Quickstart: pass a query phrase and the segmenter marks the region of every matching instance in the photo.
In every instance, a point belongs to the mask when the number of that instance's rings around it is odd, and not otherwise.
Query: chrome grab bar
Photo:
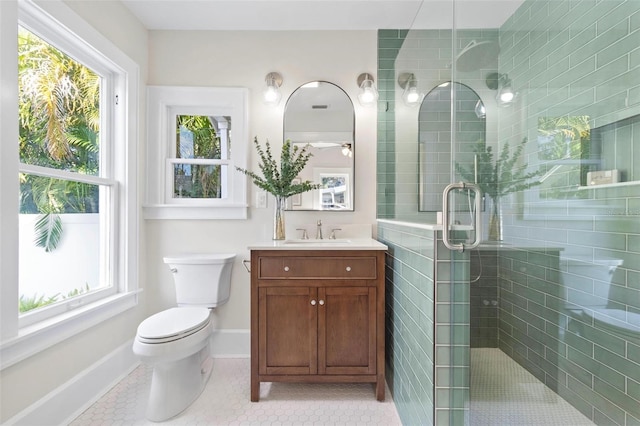
[[[481,207],[481,200],[482,196],[480,188],[476,185],[462,182],[449,184],[443,191],[443,217],[442,222],[443,228],[443,232],[442,236],[444,245],[451,250],[457,250],[462,252],[466,249],[472,249],[478,246],[481,240],[481,219],[479,214]],[[474,219],[475,241],[468,245],[463,243],[455,244],[449,240],[450,223],[449,222],[449,193],[454,189],[467,189],[473,191],[475,194],[475,206]]]

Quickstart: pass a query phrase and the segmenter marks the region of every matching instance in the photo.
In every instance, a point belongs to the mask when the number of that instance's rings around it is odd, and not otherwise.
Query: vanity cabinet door
[[[312,375],[317,374],[317,317],[318,313],[317,296],[317,289],[310,287],[264,287],[259,289],[259,373],[266,375]]]
[[[318,289],[318,356],[319,360],[318,374],[335,375],[359,375],[376,373],[376,287],[327,287]]]

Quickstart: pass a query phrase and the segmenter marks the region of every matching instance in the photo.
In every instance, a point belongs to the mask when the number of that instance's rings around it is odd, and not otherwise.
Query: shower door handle
[[[443,191],[443,217],[442,221],[443,227],[443,242],[445,246],[451,250],[457,250],[462,252],[466,249],[472,249],[478,246],[481,240],[481,221],[479,213],[481,208],[481,200],[482,196],[480,188],[476,185],[462,182],[449,184]],[[452,243],[449,239],[450,224],[449,221],[449,193],[455,189],[466,189],[475,192],[475,204],[474,217],[475,239],[471,244],[457,243],[459,244]]]

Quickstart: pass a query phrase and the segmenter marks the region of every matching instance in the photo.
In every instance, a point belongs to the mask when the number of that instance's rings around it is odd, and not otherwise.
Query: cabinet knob
[[[287,272],[291,269],[287,266],[285,266],[284,269],[285,272]]]
[[[311,305],[315,306],[316,304],[316,300],[314,299],[310,301]]]
[[[318,305],[322,305],[321,306],[325,304],[325,301],[321,299],[318,303],[320,304]]]
[[[350,272],[351,271],[351,267],[349,266],[347,266],[346,269],[347,272]]]

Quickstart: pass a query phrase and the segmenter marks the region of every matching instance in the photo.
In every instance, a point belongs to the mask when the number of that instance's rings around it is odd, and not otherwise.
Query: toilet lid
[[[137,332],[138,336],[144,339],[160,339],[164,340],[168,338],[187,335],[199,330],[208,324],[210,316],[209,309],[202,307],[182,307],[180,308],[173,308],[157,313],[146,319],[139,325]]]

